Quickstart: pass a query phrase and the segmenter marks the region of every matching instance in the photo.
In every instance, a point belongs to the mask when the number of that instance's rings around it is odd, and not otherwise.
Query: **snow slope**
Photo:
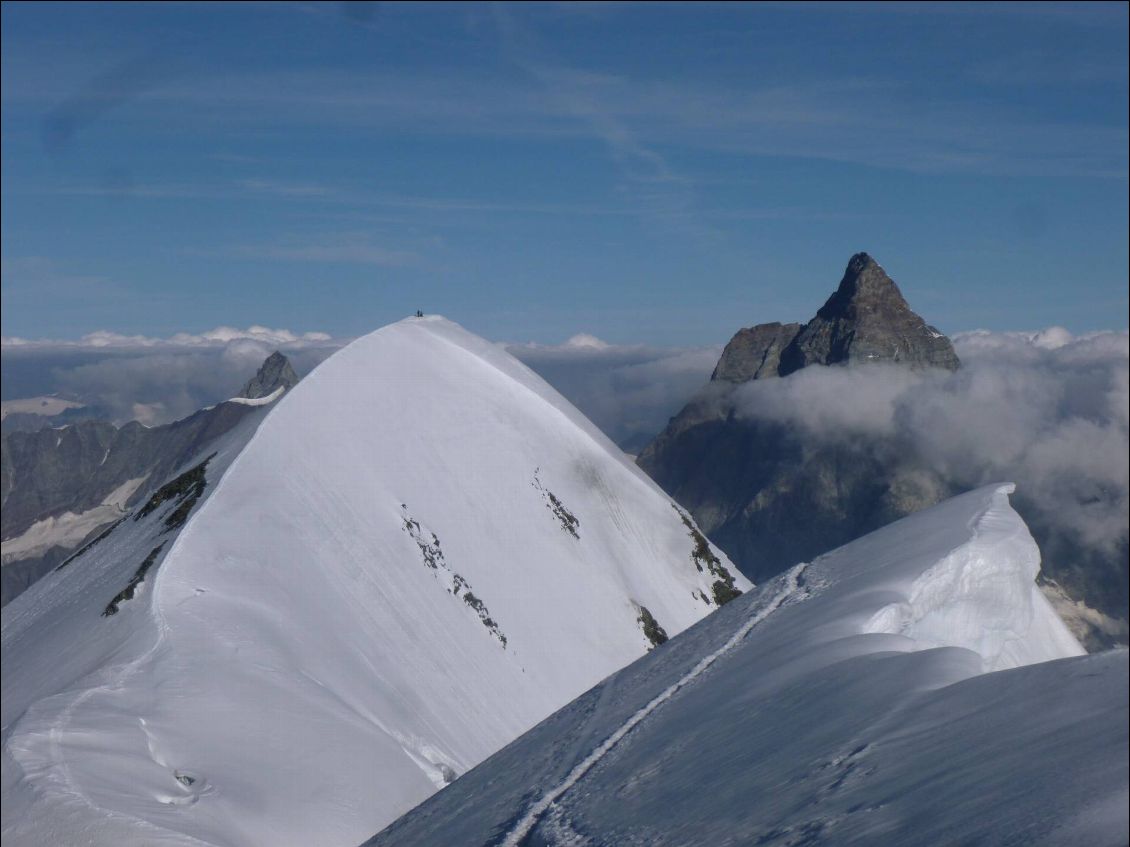
[[[1086,656],[1034,585],[1039,553],[1007,497],[1012,485],[982,488],[897,522],[768,582],[603,682],[366,843],[373,845],[563,845],[1124,844],[1127,838],[1127,652]]]
[[[208,490],[183,529],[158,552],[138,588],[109,618],[84,583],[100,570],[87,562],[73,586],[64,570],[32,588],[3,612],[5,843],[353,844],[385,825],[612,672],[646,653],[660,628],[672,636],[697,621],[734,591],[748,589],[655,485],[547,384],[503,351],[442,319],[425,317],[387,326],[335,354],[278,401],[237,456],[216,456],[206,470]],[[122,585],[155,543],[153,524],[173,508],[163,506],[142,521],[126,521],[89,554]],[[82,644],[74,659],[51,662],[67,643]]]

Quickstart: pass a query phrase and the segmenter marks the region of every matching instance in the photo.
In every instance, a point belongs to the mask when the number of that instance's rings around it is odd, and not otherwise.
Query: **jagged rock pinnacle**
[[[238,396],[250,399],[257,399],[268,396],[281,387],[288,390],[298,383],[298,378],[287,357],[276,350],[267,358],[259,369],[255,377],[246,384]]]

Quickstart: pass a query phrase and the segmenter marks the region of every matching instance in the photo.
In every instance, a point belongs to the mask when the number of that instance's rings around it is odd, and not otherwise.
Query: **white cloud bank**
[[[953,339],[964,366],[955,373],[912,373],[896,367],[810,367],[785,378],[747,383],[735,391],[734,401],[741,416],[792,425],[801,437],[824,440],[850,439],[856,443],[894,446],[902,459],[920,462],[952,486],[966,489],[1001,479],[1017,482],[1019,494],[1038,511],[1038,519],[1079,545],[1107,557],[1127,546],[1130,476],[1128,401],[1130,343],[1126,332],[1102,332],[1075,337],[1060,327],[1033,333],[964,332]]]
[[[4,397],[58,394],[81,399],[102,415],[120,422],[135,419],[151,426],[177,419],[233,394],[275,348],[283,350],[301,376],[349,340],[321,332],[300,332],[254,325],[245,329],[223,326],[201,333],[180,332],[167,337],[124,334],[99,330],[74,341],[3,337],[5,380],[19,372]],[[545,378],[616,441],[632,450],[641,448],[708,378],[721,351],[721,347],[683,348],[611,344],[582,331],[559,345],[519,343],[501,345]]]
[[[1071,530],[1079,543],[1104,552],[1126,544],[1128,486],[1128,333],[1106,332],[1075,337],[1061,328],[1029,333],[964,332],[953,339],[965,366],[955,374],[925,374],[879,366],[855,369],[809,367],[785,379],[749,382],[734,393],[742,415],[791,425],[806,438],[875,441],[925,464],[950,484],[964,489],[1000,479],[1012,480],[1048,522]],[[302,375],[347,341],[325,334],[254,326],[244,329],[221,327],[199,334],[180,333],[165,339],[94,332],[77,342],[22,342],[5,338],[5,372],[13,361],[42,362],[34,393],[80,397],[116,420],[138,419],[148,424],[170,421],[234,394],[272,350],[282,348]],[[640,450],[708,379],[721,347],[681,348],[611,344],[581,332],[560,345],[510,344],[501,345],[544,378],[630,453]],[[61,364],[52,353],[89,353]]]
[[[217,348],[240,340],[253,341],[268,345],[293,346],[324,345],[333,341],[332,335],[322,332],[295,333],[287,329],[273,329],[256,324],[245,329],[223,326],[198,334],[180,332],[166,338],[137,335],[126,335],[105,330],[100,330],[89,333],[76,340],[52,340],[46,339],[32,340],[19,337],[0,337],[0,346],[4,349],[52,349],[61,350],[159,348]]]
[[[59,394],[86,403],[85,413],[122,423],[134,419],[151,426],[182,418],[202,407],[233,396],[274,350],[283,350],[301,376],[348,341],[322,332],[297,332],[254,325],[244,329],[222,326],[198,334],[181,332],[164,338],[95,331],[75,341],[3,339],[5,400],[14,399],[13,392],[27,396]]]

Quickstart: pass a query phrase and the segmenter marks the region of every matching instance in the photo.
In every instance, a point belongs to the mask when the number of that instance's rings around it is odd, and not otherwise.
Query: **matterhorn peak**
[[[728,342],[711,380],[735,383],[788,375],[809,365],[854,364],[884,362],[901,364],[912,369],[937,368],[955,370],[961,365],[948,338],[926,322],[910,308],[897,285],[875,259],[864,251],[851,256],[839,286],[808,324],[765,323],[741,330]]]
[[[779,376],[785,376],[810,364],[832,365],[883,362],[898,363],[913,369],[936,368],[955,370],[961,365],[948,338],[926,322],[910,308],[895,282],[869,254],[861,252],[852,256],[837,289],[813,318],[781,353]]]
[[[865,252],[861,252],[852,256],[846,268],[837,293],[881,293],[896,297],[906,304],[897,286],[875,259]]]
[[[834,317],[847,312],[864,300],[871,302],[883,310],[913,313],[898,287],[878,262],[866,252],[860,252],[851,257],[837,289],[818,313],[818,317]]]

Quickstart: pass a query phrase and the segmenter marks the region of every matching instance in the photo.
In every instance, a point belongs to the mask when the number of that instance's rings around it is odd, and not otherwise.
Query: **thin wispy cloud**
[[[115,120],[130,122],[151,116],[150,129],[223,124],[230,132],[245,127],[348,127],[352,132],[407,131],[442,135],[598,138],[621,164],[626,178],[677,182],[684,179],[662,147],[670,145],[768,155],[818,158],[913,170],[988,173],[1028,173],[1049,168],[1058,174],[1126,175],[1125,153],[1111,161],[1111,147],[1126,146],[1126,128],[1071,119],[1037,120],[996,103],[925,101],[915,81],[859,73],[855,79],[811,72],[785,86],[771,80],[736,85],[660,73],[641,79],[616,68],[571,64],[555,56],[555,45],[538,31],[539,15],[525,8],[494,5],[490,14],[506,59],[524,72],[514,77],[492,67],[471,73],[388,69],[350,69],[326,61],[298,69],[210,71],[206,64],[184,73],[184,61],[169,62],[145,53],[106,69],[77,92],[53,88],[37,74],[36,85],[5,89],[5,101],[51,103],[44,132],[65,139],[112,110]],[[972,79],[1003,85],[1125,80],[1125,64],[1084,54],[1072,59],[1048,49],[987,56],[954,72]],[[897,17],[986,15],[1064,19],[1075,26],[1122,20],[1125,13],[1097,6],[1042,4],[1020,10],[983,4],[834,4],[837,12]],[[19,51],[9,61],[9,76],[40,59],[34,52]],[[820,5],[800,4],[783,8],[803,18]]]
[[[689,184],[661,148],[669,146],[757,155],[813,158],[924,172],[1126,176],[1126,127],[1075,120],[1038,120],[988,104],[923,101],[916,87],[888,79],[809,79],[784,85],[729,86],[674,79],[634,79],[623,74],[553,63],[532,33],[513,12],[504,9],[496,15],[507,52],[526,77],[349,72],[329,67],[290,71],[200,74],[148,90],[142,107],[170,128],[222,122],[232,130],[257,126],[338,128],[365,134],[393,131],[439,135],[559,139],[593,137],[606,146],[627,180]],[[1002,67],[997,58],[967,72],[989,78],[1030,72]],[[262,190],[269,191],[274,180],[263,180]]]
[[[426,260],[419,252],[385,247],[371,242],[363,237],[348,237],[319,241],[281,244],[243,245],[230,248],[227,252],[233,256],[274,261],[339,264],[368,265],[382,267],[401,267],[422,265]]]
[[[466,197],[416,196],[322,183],[296,183],[259,177],[211,184],[194,183],[65,184],[45,191],[35,190],[9,192],[15,194],[44,194],[79,197],[115,197],[163,200],[203,199],[256,201],[266,196],[296,202],[307,202],[318,208],[334,206],[361,210],[378,208],[463,216],[467,213],[510,215],[593,216],[630,216],[639,214],[639,209],[626,204],[616,205],[540,202],[510,202]],[[755,215],[764,214],[766,210],[748,210]],[[728,210],[719,214],[726,215],[732,213]],[[794,209],[785,212],[799,213]]]
[[[337,189],[323,184],[311,183],[298,183],[267,179],[247,179],[237,182],[237,187],[256,193],[290,197],[310,197],[319,198],[340,196]]]
[[[678,184],[690,181],[674,167],[662,147],[728,151],[750,155],[813,158],[924,172],[1125,176],[1127,155],[1113,152],[1129,138],[1124,127],[1077,120],[1040,120],[996,106],[942,101],[924,102],[915,86],[890,79],[807,79],[784,85],[731,86],[672,79],[635,79],[623,74],[553,63],[525,40],[535,38],[510,11],[502,11],[499,30],[524,78],[352,72],[327,67],[288,71],[195,75],[190,82],[182,78],[148,91],[141,107],[170,128],[221,121],[232,130],[259,126],[329,128],[367,134],[389,131],[472,137],[490,136],[534,139],[597,138],[621,166],[624,179]],[[967,71],[985,76],[1025,73],[989,64]]]
[[[548,95],[546,100],[577,121],[604,145],[617,165],[625,184],[620,191],[638,207],[639,214],[678,223],[686,233],[697,240],[716,236],[694,213],[697,198],[689,181],[678,173],[655,145],[644,140],[616,110],[607,106],[600,92],[608,83],[619,81],[604,74],[568,66],[554,57],[552,51],[534,29],[502,4],[493,4],[492,10],[504,54]]]
[[[45,256],[14,256],[0,260],[0,292],[6,305],[16,308],[25,308],[34,303],[63,301],[82,304],[94,303],[111,305],[128,296],[128,292],[117,282],[107,276],[74,270],[69,264]]]
[[[657,339],[671,344],[712,341],[727,334],[726,309],[775,311],[785,290],[820,296],[809,280],[861,247],[903,256],[905,268],[937,269],[952,255],[990,254],[980,279],[1035,280],[1045,287],[1084,264],[1090,289],[1076,303],[1108,302],[1125,279],[1124,216],[1127,158],[1125,44],[1110,35],[1126,14],[1123,6],[1043,9],[853,6],[678,4],[566,7],[532,5],[441,7],[390,4],[357,21],[334,5],[132,6],[99,7],[5,4],[3,62],[5,254],[57,256],[72,276],[114,279],[131,297],[122,308],[139,314],[175,303],[202,325],[225,317],[212,296],[186,297],[189,291],[238,291],[262,302],[280,283],[298,291],[312,271],[362,306],[343,318],[307,298],[321,322],[360,332],[355,315],[392,320],[401,304],[368,280],[367,269],[386,268],[438,311],[498,326],[501,301],[510,316],[547,315],[539,327],[512,327],[536,337],[552,337],[563,324],[539,299],[544,288],[554,309],[574,308],[552,294],[569,286],[578,305],[565,319],[615,338],[614,318],[645,302],[666,303]],[[17,307],[5,283],[5,332],[57,334],[110,323],[98,305],[59,296],[51,314]],[[954,317],[950,328],[1009,313],[1002,295]],[[1049,308],[1024,323],[1065,322],[1079,330],[1101,326],[1101,318],[1051,314]],[[1017,232],[1014,209],[1041,209],[1039,241]],[[686,320],[712,297],[716,317]],[[122,326],[161,325],[156,312]],[[482,304],[471,306],[467,291],[485,291]],[[62,139],[46,154],[44,131]]]

